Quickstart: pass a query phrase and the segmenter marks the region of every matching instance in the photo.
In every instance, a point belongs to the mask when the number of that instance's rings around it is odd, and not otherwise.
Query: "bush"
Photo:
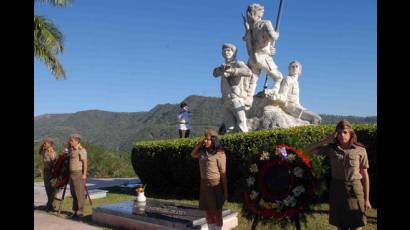
[[[179,194],[183,193],[187,196],[192,196],[197,198],[199,193],[199,168],[197,160],[191,158],[190,154],[195,144],[202,140],[202,137],[192,137],[194,138],[151,141],[146,141],[136,142],[132,151],[132,164],[135,171],[144,183],[148,185],[148,190],[170,194]],[[245,179],[247,175],[247,169],[252,155],[256,154],[262,151],[271,151],[276,144],[287,143],[299,148],[320,140],[331,134],[335,130],[335,125],[317,125],[313,126],[307,126],[284,129],[277,129],[257,131],[246,133],[240,133],[228,134],[220,137],[220,140],[224,147],[227,155],[227,170],[229,195],[231,200],[242,199],[242,193],[245,187]],[[365,145],[368,153],[370,167],[369,171],[371,186],[371,192],[370,197],[375,206],[376,191],[377,165],[377,125],[357,124],[353,126],[358,136],[358,140]],[[315,170],[325,180],[330,174],[329,169],[324,157],[313,157],[308,154],[312,159]],[[324,193],[327,194],[325,187]]]

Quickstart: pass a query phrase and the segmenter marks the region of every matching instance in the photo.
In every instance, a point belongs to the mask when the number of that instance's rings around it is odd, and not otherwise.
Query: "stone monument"
[[[273,56],[276,52],[274,45],[279,36],[279,32],[274,29],[270,20],[262,20],[264,12],[264,7],[259,4],[250,4],[247,9],[246,16],[243,16],[245,29],[245,34],[244,39],[249,57],[247,65],[240,61],[236,60],[237,49],[233,44],[227,43],[223,45],[223,57],[226,59],[224,64],[214,69],[213,74],[216,77],[221,77],[221,90],[226,122],[222,125],[227,126],[234,126],[238,131],[246,132],[250,130],[254,130],[278,128],[287,128],[297,126],[313,124],[317,124],[321,122],[321,117],[317,114],[305,108],[300,104],[299,97],[299,78],[302,72],[302,67],[301,63],[297,61],[293,61],[289,64],[288,71],[288,76],[284,79],[282,74],[273,60]],[[259,77],[262,70],[274,81],[272,88],[267,88],[265,83],[264,90],[254,95]],[[278,22],[275,27],[278,28]]]
[[[246,20],[244,16],[245,32],[244,38],[249,57],[248,65],[252,71],[252,77],[246,82],[248,96],[247,104],[252,107],[253,98],[261,70],[265,71],[267,75],[271,77],[274,82],[273,86],[270,90],[275,97],[278,95],[281,82],[283,78],[282,74],[279,70],[272,57],[276,52],[274,46],[275,41],[279,38],[279,33],[275,31],[270,20],[262,20],[264,12],[264,7],[259,4],[250,4],[247,9]]]
[[[245,63],[235,59],[237,49],[235,45],[228,43],[222,45],[222,54],[225,60],[225,63],[214,69],[213,72],[214,77],[221,77],[221,89],[223,105],[226,119],[225,125],[232,126],[236,125],[239,130],[247,133],[248,129],[246,122],[246,112],[245,101],[247,97],[246,89],[244,86],[244,82],[245,78],[249,78],[252,76],[252,72]]]
[[[299,84],[298,80],[302,72],[302,66],[300,62],[296,61],[292,61],[289,65],[288,69],[289,71],[288,77],[284,80],[279,93],[284,96],[283,107],[284,111],[296,118],[299,118],[313,124],[317,124],[321,122],[321,117],[315,113],[305,108],[300,104],[299,97]]]

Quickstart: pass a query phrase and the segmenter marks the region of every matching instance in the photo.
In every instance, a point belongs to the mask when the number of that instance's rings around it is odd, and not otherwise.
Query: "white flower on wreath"
[[[286,197],[283,202],[284,204],[285,205],[290,207],[294,207],[296,204],[296,199],[292,196],[290,195]]]
[[[292,190],[294,195],[296,196],[294,197],[298,197],[299,196],[306,191],[304,187],[301,185],[300,185],[296,187]]]
[[[269,152],[263,151],[260,157],[260,160],[269,160],[270,156]]]
[[[250,168],[250,172],[253,173],[257,173],[258,171],[258,167],[255,163],[251,165]]]
[[[293,171],[294,175],[299,178],[302,178],[303,176],[304,169],[303,171],[303,169],[299,167],[295,167]]]
[[[246,178],[248,179],[246,180],[249,187],[254,184],[255,180],[255,178],[253,177],[248,177],[250,178]]]
[[[296,158],[295,154],[289,154],[287,158],[289,162],[290,161],[294,161]]]
[[[259,194],[259,193],[253,190],[250,195],[250,198],[253,200],[257,199],[256,198]]]

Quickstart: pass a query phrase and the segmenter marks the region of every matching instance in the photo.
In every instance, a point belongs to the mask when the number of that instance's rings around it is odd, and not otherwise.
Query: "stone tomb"
[[[197,206],[176,204],[175,202],[162,201],[155,199],[147,198],[147,201],[143,203],[138,203],[133,200],[125,201],[97,207],[93,209],[92,219],[96,222],[127,229],[145,229],[149,230],[170,229],[200,229],[204,230],[208,229],[205,216],[207,215],[204,211],[199,210]],[[223,209],[223,229],[225,230],[232,229],[238,225],[237,212],[234,212],[228,209]]]
[[[105,198],[108,191],[106,190],[96,189],[93,189],[89,190],[89,193],[90,197],[92,200],[101,198]]]

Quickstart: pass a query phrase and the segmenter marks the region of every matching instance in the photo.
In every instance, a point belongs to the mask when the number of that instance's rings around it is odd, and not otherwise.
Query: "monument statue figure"
[[[279,128],[286,128],[320,123],[322,119],[319,115],[309,110],[302,106],[299,100],[299,78],[302,72],[302,65],[297,61],[291,62],[288,67],[288,77],[285,79],[272,58],[276,51],[274,46],[279,36],[279,22],[283,0],[280,3],[275,26],[274,28],[270,20],[262,20],[264,13],[264,7],[259,4],[250,4],[247,9],[246,15],[242,15],[246,32],[243,38],[246,43],[246,47],[249,57],[247,64],[236,59],[237,48],[233,44],[227,43],[223,44],[222,49],[222,54],[226,62],[213,70],[214,77],[221,77],[221,89],[225,120],[220,129],[220,133],[224,133],[235,128],[240,131],[245,132],[252,130]],[[263,70],[274,82],[272,88],[267,89],[265,80],[264,90],[255,95],[255,92],[259,75]]]
[[[231,120],[235,121],[235,125],[243,132],[248,132],[248,128],[246,123],[247,119],[246,115],[245,100],[248,95],[244,86],[244,79],[252,77],[252,72],[246,64],[242,61],[236,59],[237,49],[235,45],[229,43],[225,43],[222,47],[222,55],[226,62],[213,70],[213,77],[221,77],[221,88],[222,98],[225,110],[228,116],[230,113],[232,118]]]
[[[245,102],[248,107],[252,106],[253,98],[261,70],[263,70],[273,79],[274,83],[272,88],[267,90],[274,100],[278,95],[281,83],[283,77],[272,57],[276,52],[274,46],[274,42],[278,39],[279,33],[274,29],[270,20],[262,20],[264,12],[264,7],[259,4],[250,4],[247,9],[245,24],[246,33],[243,39],[245,40],[247,49],[249,56],[248,65],[252,71],[252,77],[245,80],[245,84],[247,95],[247,99]]]
[[[317,124],[321,122],[321,117],[315,113],[305,108],[300,104],[299,95],[299,84],[298,80],[301,75],[302,71],[302,64],[298,61],[292,61],[288,67],[288,74],[287,78],[282,81],[281,87],[279,92],[281,100],[284,98],[283,105],[282,107],[284,111],[296,118],[302,119],[303,120],[308,121],[312,124]]]

